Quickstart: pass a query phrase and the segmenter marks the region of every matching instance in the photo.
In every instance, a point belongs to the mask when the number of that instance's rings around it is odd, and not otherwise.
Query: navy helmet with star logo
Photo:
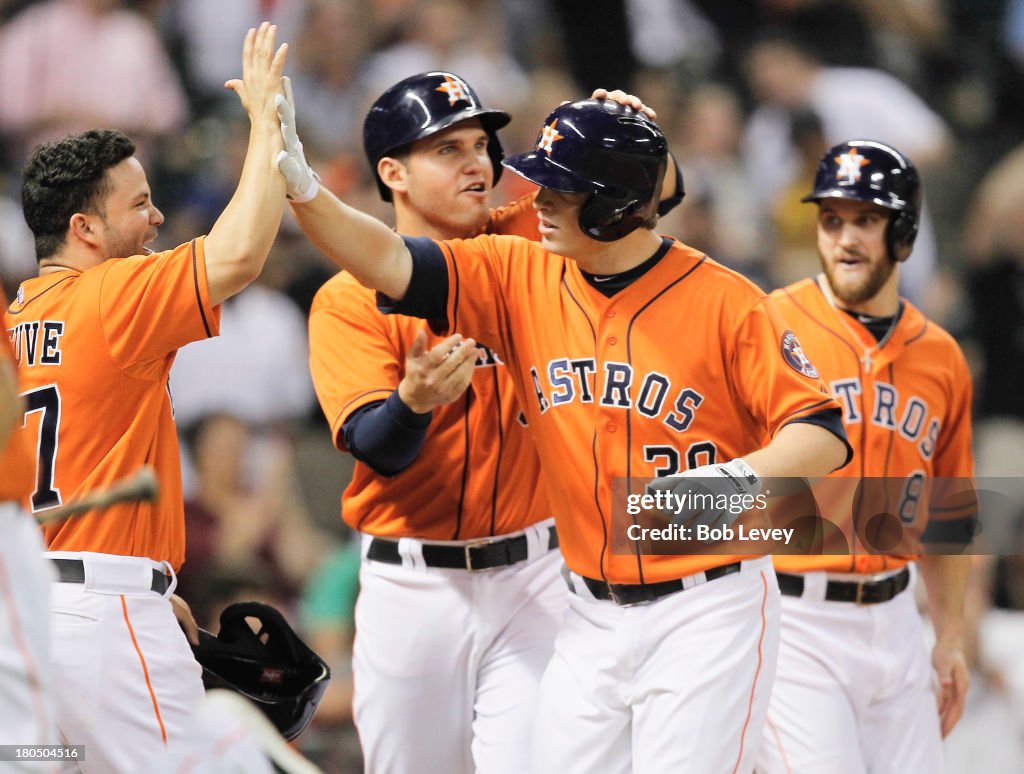
[[[919,228],[922,197],[920,177],[916,168],[909,158],[891,146],[877,141],[858,139],[837,144],[826,151],[819,161],[812,191],[801,199],[802,202],[818,202],[832,197],[873,203],[892,211],[886,233],[886,240],[890,255],[894,260],[903,261],[909,256]]]
[[[364,150],[383,200],[391,202],[391,192],[378,175],[377,168],[380,159],[394,154],[417,140],[430,136],[459,122],[474,118],[478,118],[489,139],[487,149],[494,171],[493,183],[498,182],[502,169],[501,164],[504,154],[496,132],[510,122],[510,116],[503,111],[484,108],[474,90],[460,77],[450,72],[432,71],[411,76],[395,84],[378,97],[365,117],[363,129]]]
[[[620,239],[654,218],[658,214],[661,191],[669,156],[667,141],[660,128],[644,114],[610,99],[602,100],[589,99],[562,104],[548,115],[531,151],[511,157],[502,163],[521,176],[545,188],[565,192],[590,194],[579,212],[579,224],[582,231],[595,240],[608,242]],[[682,198],[682,177],[677,177],[678,199]]]

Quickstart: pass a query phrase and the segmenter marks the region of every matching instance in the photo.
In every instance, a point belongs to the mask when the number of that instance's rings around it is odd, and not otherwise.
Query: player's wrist
[[[727,462],[709,464],[668,476],[654,479],[647,487],[647,493],[657,496],[659,492],[667,492],[678,498],[679,502],[690,502],[693,506],[681,507],[671,513],[670,520],[674,523],[692,527],[729,527],[749,508],[762,490],[762,480],[750,465],[740,457]],[[707,495],[712,495],[712,504],[708,504]]]
[[[320,178],[311,167],[305,157],[303,145],[299,139],[295,127],[295,115],[290,80],[286,77],[281,80],[285,94],[276,96],[275,101],[278,123],[283,142],[283,149],[276,154],[274,160],[286,182],[286,197],[294,203],[305,203],[315,198],[319,191]]]
[[[762,477],[742,458],[736,458],[728,462],[717,465],[737,487],[737,493],[755,495],[760,494],[763,484]]]
[[[404,378],[400,383],[396,391],[396,397],[406,409],[415,414],[420,415],[429,414],[436,406],[431,403],[419,400],[416,398],[414,390]]]

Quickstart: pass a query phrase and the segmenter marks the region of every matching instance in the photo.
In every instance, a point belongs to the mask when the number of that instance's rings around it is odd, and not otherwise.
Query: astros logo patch
[[[861,176],[861,167],[870,163],[868,159],[858,154],[857,148],[852,148],[849,153],[845,153],[835,157],[834,160],[838,165],[838,169],[836,173],[837,180],[842,184],[852,184],[860,180]]]
[[[447,93],[449,105],[455,105],[458,101],[471,102],[466,85],[461,81],[455,78],[445,75],[445,82],[438,86],[435,90]]]
[[[556,127],[558,120],[556,117],[550,125],[545,125],[542,129],[536,148],[538,150],[543,150],[550,156],[553,148],[553,144],[564,137],[557,132]]]
[[[785,362],[797,372],[810,378],[818,378],[819,374],[816,368],[804,352],[795,334],[787,330],[783,335],[781,343],[781,351]]]

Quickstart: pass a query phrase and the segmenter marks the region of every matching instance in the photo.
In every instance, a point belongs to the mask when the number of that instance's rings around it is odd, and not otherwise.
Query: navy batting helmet
[[[501,173],[501,161],[505,155],[495,132],[509,123],[510,116],[502,111],[483,108],[475,91],[460,77],[450,72],[434,71],[411,76],[390,87],[373,104],[366,116],[363,129],[364,150],[376,180],[382,200],[391,202],[391,192],[377,174],[377,165],[380,159],[415,141],[429,136],[467,119],[478,118],[489,137],[487,149],[493,165],[495,183],[499,180]]]
[[[229,605],[220,615],[220,630],[217,636],[200,629],[199,644],[192,647],[195,658],[202,665],[204,686],[208,689],[222,688],[234,691],[250,699],[288,741],[297,737],[310,722],[330,679],[330,670],[326,663],[299,638],[278,610],[263,603],[248,602]],[[258,620],[260,628],[254,632],[246,618]]]
[[[543,187],[558,191],[591,194],[580,210],[579,224],[584,233],[598,241],[614,241],[627,235],[657,214],[658,200],[667,166],[668,150],[667,141],[658,126],[641,113],[612,100],[588,100],[562,104],[548,115],[532,151],[512,157],[502,163],[523,177]]]
[[[904,155],[889,145],[869,140],[851,140],[831,147],[822,157],[818,164],[812,192],[802,198],[803,202],[815,202],[828,198],[840,198],[874,203],[892,211],[886,234],[886,242],[891,258],[902,262],[909,256],[919,228],[922,197],[920,178],[914,164]]]

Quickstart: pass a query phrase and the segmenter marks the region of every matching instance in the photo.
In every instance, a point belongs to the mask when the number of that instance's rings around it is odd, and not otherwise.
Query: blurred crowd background
[[[240,45],[246,29],[267,17],[291,46],[288,60],[306,152],[328,186],[348,202],[391,222],[391,209],[380,201],[362,151],[362,120],[369,105],[387,86],[415,72],[446,68],[468,80],[487,106],[507,110],[514,120],[501,134],[507,154],[526,150],[551,107],[600,87],[631,90],[655,108],[685,175],[686,199],[659,227],[771,289],[817,271],[813,208],[798,201],[810,188],[815,162],[828,145],[856,136],[885,140],[911,156],[923,173],[926,207],[924,227],[902,277],[904,294],[959,339],[975,371],[977,475],[1024,481],[1024,0],[0,0],[0,275],[9,291],[36,271],[32,241],[20,213],[20,169],[36,143],[97,126],[124,129],[139,145],[157,204],[168,217],[155,248],[167,249],[207,230],[236,186],[248,122],[224,80],[240,75]],[[300,741],[306,753],[330,771],[359,771],[359,752],[351,726],[350,658],[359,556],[338,517],[340,493],[350,478],[351,460],[333,450],[308,374],[305,318],[314,292],[334,271],[287,218],[260,281],[225,304],[221,338],[186,347],[173,368],[172,388],[186,463],[188,558],[179,583],[203,627],[216,631],[218,611],[233,600],[260,598],[281,606],[334,668],[335,679],[312,729]],[[966,717],[948,742],[951,771],[1018,772],[1024,746],[1024,561],[1010,557],[979,559],[970,594],[972,685]],[[1021,498],[1003,504],[995,542],[1006,553],[1024,553]],[[496,188],[495,206],[529,190],[509,173]]]

